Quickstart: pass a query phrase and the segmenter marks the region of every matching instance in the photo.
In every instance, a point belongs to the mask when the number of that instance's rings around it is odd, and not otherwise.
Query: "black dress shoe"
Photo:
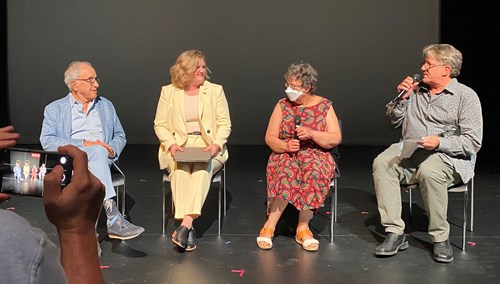
[[[408,248],[409,246],[408,242],[405,240],[405,236],[404,234],[400,235],[398,235],[394,233],[388,233],[386,237],[384,242],[375,249],[375,255],[380,256],[390,256],[394,255],[400,250],[404,250]]]
[[[195,232],[194,228],[191,228],[189,232],[187,240],[187,244],[185,248],[185,251],[192,251],[196,249],[195,238]]]
[[[453,261],[453,250],[449,242],[449,240],[446,240],[446,241],[434,243],[433,250],[433,259],[438,262],[440,262],[449,263]]]
[[[186,248],[187,244],[188,235],[190,230],[186,227],[182,225],[175,230],[172,236],[172,242],[176,245],[184,249]]]

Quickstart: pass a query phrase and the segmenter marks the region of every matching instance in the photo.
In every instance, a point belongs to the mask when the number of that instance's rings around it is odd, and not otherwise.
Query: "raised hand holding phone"
[[[68,145],[58,148],[59,153],[66,154],[73,158],[73,174],[71,182],[63,189],[60,182],[63,176],[64,170],[60,165],[55,166],[51,172],[45,176],[44,183],[44,193],[43,200],[48,218],[53,223],[60,229],[77,229],[78,226],[89,226],[95,229],[95,222],[101,209],[105,193],[103,184],[88,170],[88,161],[86,153],[74,146]]]
[[[66,154],[73,158],[73,176],[71,182],[63,188],[60,183],[64,170],[61,166],[55,166],[51,173],[47,174],[44,180],[44,189],[43,202],[48,219],[57,227],[61,250],[61,262],[67,276],[69,283],[78,283],[83,280],[87,283],[104,283],[97,252],[97,241],[95,231],[95,224],[100,212],[105,193],[104,185],[88,170],[88,161],[86,153],[74,146],[69,145],[58,148],[59,153]]]

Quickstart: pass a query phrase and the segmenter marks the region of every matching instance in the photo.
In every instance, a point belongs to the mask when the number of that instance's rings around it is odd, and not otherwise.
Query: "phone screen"
[[[61,165],[64,169],[64,173],[61,182],[62,187],[66,186],[71,181],[72,171],[72,159],[68,155],[38,150],[28,149],[11,149],[3,150],[1,164],[1,192],[12,194],[16,194],[30,196],[43,197],[43,181],[46,174],[50,173],[53,168],[57,165]]]

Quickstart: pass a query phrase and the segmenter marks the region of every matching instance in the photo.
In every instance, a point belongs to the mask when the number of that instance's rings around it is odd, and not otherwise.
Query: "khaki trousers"
[[[428,232],[433,242],[441,242],[447,240],[449,236],[450,227],[447,221],[448,193],[447,189],[451,185],[460,183],[461,179],[452,166],[445,163],[436,152],[423,149],[418,149],[409,159],[403,159],[399,158],[400,148],[398,144],[393,144],[374,159],[372,169],[375,190],[378,204],[378,208],[381,218],[381,224],[385,227],[385,231],[398,234],[404,233],[405,224],[401,217],[402,210],[401,191],[401,184],[418,184],[421,192],[425,208],[429,217]]]
[[[219,157],[210,159],[210,162],[175,162],[169,153],[167,156],[167,169],[170,174],[172,196],[175,208],[175,219],[183,219],[185,215],[201,215],[201,210],[208,194],[210,188],[212,176],[221,169],[225,161],[221,161]],[[185,147],[206,147],[206,144],[200,135],[189,135]]]

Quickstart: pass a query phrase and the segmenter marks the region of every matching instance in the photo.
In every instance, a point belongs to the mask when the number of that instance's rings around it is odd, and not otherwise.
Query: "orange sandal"
[[[319,248],[319,241],[315,239],[314,238],[312,232],[308,229],[306,229],[299,232],[297,232],[295,239],[298,244],[302,245],[303,249],[309,251],[317,251]],[[306,238],[306,237],[310,237],[311,238]]]
[[[257,237],[257,244],[260,249],[267,250],[272,248],[273,247],[273,243],[272,240],[274,236],[274,230],[269,228],[268,228],[265,227],[260,230],[259,237]]]

